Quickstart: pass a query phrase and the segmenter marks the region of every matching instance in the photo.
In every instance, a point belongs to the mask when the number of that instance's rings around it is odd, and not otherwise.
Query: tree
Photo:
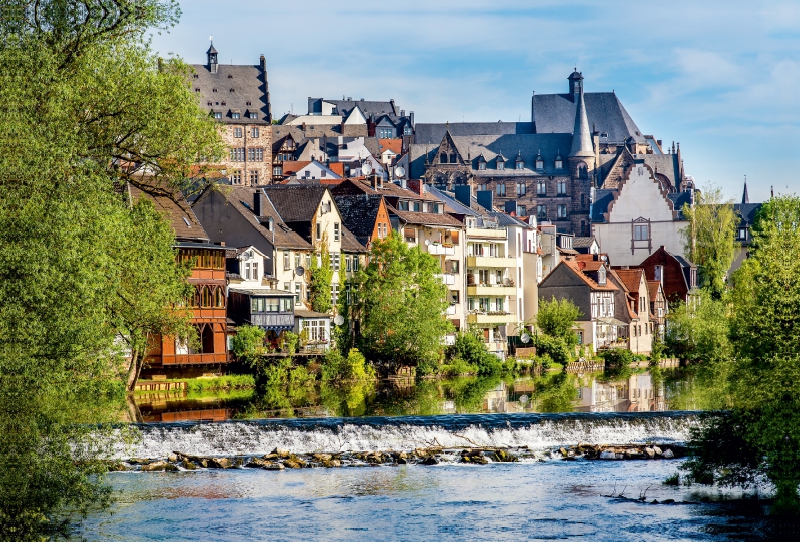
[[[577,336],[574,330],[577,320],[581,315],[580,309],[570,300],[565,298],[560,300],[553,297],[551,301],[541,300],[539,306],[535,321],[540,331],[551,337],[561,339],[569,346],[574,346],[577,342]]]
[[[322,313],[330,313],[333,307],[332,302],[331,288],[333,275],[327,237],[327,233],[324,233],[322,240],[318,248],[318,254],[313,255],[311,263],[308,272],[308,286],[311,310]]]
[[[730,321],[732,352],[727,362],[734,366],[727,384],[733,398],[733,408],[708,417],[692,434],[693,457],[684,465],[694,481],[749,486],[766,476],[776,489],[773,512],[800,514],[798,490],[800,483],[800,424],[800,296],[800,284],[797,279],[800,267],[800,197],[784,196],[772,199],[763,205],[754,225],[751,255],[734,275]]]
[[[252,366],[258,357],[264,351],[264,339],[267,333],[258,326],[245,325],[239,328],[237,332],[233,337],[231,341],[231,351],[236,359],[244,362]]]
[[[719,299],[725,289],[726,276],[734,259],[737,245],[735,239],[736,229],[739,223],[739,218],[731,201],[724,201],[722,192],[720,188],[710,184],[697,194],[697,201],[694,206],[684,205],[682,212],[689,221],[689,225],[680,231],[684,241],[684,253],[699,267],[700,285],[708,289],[714,299]]]
[[[460,360],[475,368],[478,375],[489,375],[498,373],[502,371],[503,365],[500,359],[496,356],[488,351],[482,337],[477,330],[470,330],[466,332],[460,332],[457,334],[453,345],[448,347],[446,353],[449,360]]]
[[[397,232],[392,232],[387,238],[374,242],[370,251],[369,264],[359,272],[356,280],[359,294],[357,312],[360,322],[359,350],[372,360],[381,362],[390,366],[405,365],[417,365],[428,370],[440,359],[442,350],[442,339],[453,327],[444,315],[448,305],[446,287],[436,275],[441,273],[439,262],[429,254],[423,253],[419,247],[409,248]]]
[[[130,206],[117,189],[129,181],[151,192],[167,186],[169,191],[191,185],[186,175],[201,157],[214,157],[222,147],[213,120],[201,111],[186,78],[189,69],[177,59],[160,61],[149,50],[143,38],[146,27],[172,25],[178,14],[175,2],[154,0],[47,0],[4,6],[0,18],[0,107],[5,112],[0,128],[0,421],[0,531],[22,538],[69,522],[69,514],[107,503],[110,493],[102,482],[103,465],[93,460],[113,443],[113,432],[103,423],[120,419],[110,404],[125,405],[120,370],[125,367],[125,340],[140,353],[147,336],[158,330],[174,331],[184,323],[168,301],[179,302],[184,292],[180,279],[186,271],[175,264],[172,236],[161,217],[148,204]]]
[[[727,301],[714,299],[707,289],[702,289],[690,304],[683,303],[671,308],[666,318],[667,322],[664,341],[668,350],[681,359],[699,362],[729,361],[732,355],[732,347],[729,337],[730,330],[729,307]]]

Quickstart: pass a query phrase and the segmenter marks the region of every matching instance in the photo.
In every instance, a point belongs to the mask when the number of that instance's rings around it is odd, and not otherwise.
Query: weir
[[[131,448],[117,450],[116,458],[142,457],[151,458],[166,457],[174,451],[201,456],[266,455],[275,448],[284,448],[296,453],[307,453],[382,450],[406,450],[437,446],[451,448],[476,446],[487,447],[526,447],[533,450],[582,443],[602,444],[660,442],[682,443],[688,438],[690,429],[699,423],[699,412],[679,411],[673,412],[618,413],[503,414],[346,418],[292,419],[272,419],[210,423],[176,423],[138,424],[142,437],[140,442]]]

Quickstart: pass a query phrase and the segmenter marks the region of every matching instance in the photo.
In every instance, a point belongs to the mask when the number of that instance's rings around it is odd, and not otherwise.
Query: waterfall
[[[211,456],[261,455],[279,447],[302,453],[377,450],[408,450],[416,448],[437,446],[452,448],[477,446],[486,447],[526,447],[533,450],[580,443],[603,444],[643,443],[648,441],[665,442],[682,442],[688,438],[690,428],[698,423],[698,414],[691,412],[633,413],[481,414],[412,417],[325,418],[321,419],[276,419],[211,423],[140,424],[141,440],[131,448],[117,450],[117,458],[137,457],[152,458],[165,457],[173,451],[194,455]]]

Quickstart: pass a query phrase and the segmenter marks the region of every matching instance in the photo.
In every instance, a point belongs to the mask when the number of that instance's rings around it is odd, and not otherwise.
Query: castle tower
[[[572,201],[570,215],[572,226],[572,231],[580,235],[587,235],[588,214],[592,187],[595,174],[596,156],[591,133],[584,99],[583,84],[583,76],[575,70],[569,77],[571,93],[577,104],[570,152],[567,158],[569,165],[572,189],[571,193]]]

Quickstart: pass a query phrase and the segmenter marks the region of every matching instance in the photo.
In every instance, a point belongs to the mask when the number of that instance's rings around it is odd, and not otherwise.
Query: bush
[[[635,360],[634,355],[629,349],[615,348],[604,351],[599,355],[605,360],[606,368],[615,369],[619,369],[627,367]]]
[[[346,358],[336,349],[330,350],[326,357],[321,369],[322,379],[325,382],[344,381],[358,381],[371,380],[375,378],[375,370],[358,350],[354,348],[350,350]]]
[[[476,374],[478,369],[474,366],[468,363],[459,357],[456,357],[450,361],[450,363],[441,365],[439,369],[439,374],[446,376],[459,376]]]
[[[255,387],[255,381],[253,375],[228,375],[219,377],[207,379],[192,379],[187,381],[187,391],[193,393],[200,393],[214,391],[226,391],[253,388]]]
[[[478,375],[487,375],[499,373],[503,370],[503,363],[498,357],[488,351],[481,337],[472,332],[459,332],[456,336],[455,343],[451,346],[447,348],[446,355],[449,360],[460,359],[465,363],[474,367]]]
[[[265,333],[261,328],[254,326],[246,325],[241,327],[231,341],[231,351],[236,359],[245,363],[252,365],[259,354],[263,352]]]
[[[538,356],[548,356],[552,362],[565,365],[571,361],[572,357],[571,349],[563,339],[541,334],[533,337],[533,345],[536,347]]]

